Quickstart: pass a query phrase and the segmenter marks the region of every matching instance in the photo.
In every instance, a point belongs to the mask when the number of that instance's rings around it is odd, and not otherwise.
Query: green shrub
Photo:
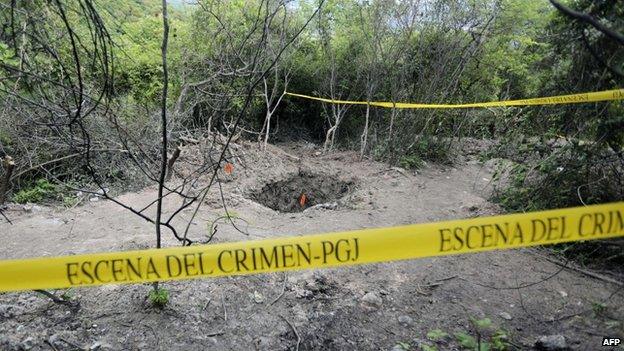
[[[13,200],[18,203],[38,203],[56,194],[57,192],[57,187],[46,179],[39,179],[32,187],[26,188],[19,191],[13,196]]]
[[[453,150],[450,139],[444,139],[423,135],[418,137],[415,142],[412,138],[408,140],[403,140],[393,143],[388,142],[377,145],[373,150],[373,158],[379,161],[397,165],[407,169],[417,169],[425,165],[426,161],[443,164],[448,164],[452,162],[453,154]]]
[[[424,165],[424,161],[417,155],[405,155],[401,157],[400,158],[398,163],[400,167],[408,169],[417,169],[423,166]]]
[[[150,290],[148,298],[151,304],[155,307],[163,309],[168,303],[169,301],[169,291],[163,288],[155,288],[151,290]]]
[[[64,206],[70,208],[76,205],[80,202],[80,198],[76,196],[67,195],[62,197],[62,201]]]

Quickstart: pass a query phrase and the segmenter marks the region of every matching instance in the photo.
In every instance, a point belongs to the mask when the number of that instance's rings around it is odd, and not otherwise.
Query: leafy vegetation
[[[473,331],[459,330],[453,333],[454,342],[463,350],[486,351],[493,350],[502,351],[510,349],[509,337],[506,331],[495,326],[489,318],[477,319],[470,318],[473,326]],[[427,339],[437,343],[440,342],[449,342],[449,333],[439,329],[435,329],[427,333]],[[421,344],[422,350],[437,350],[437,347],[433,345]]]
[[[55,184],[78,182],[85,189],[103,189],[116,184],[125,188],[157,183],[162,191],[167,158],[178,145],[194,139],[212,140],[209,153],[192,174],[197,178],[225,160],[226,153],[215,152],[229,137],[271,142],[300,139],[316,142],[326,153],[339,147],[359,151],[360,158],[370,157],[406,168],[418,168],[429,162],[451,164],[463,153],[463,139],[495,141],[497,146],[488,149],[483,158],[505,158],[514,165],[496,175],[499,185],[493,198],[510,212],[618,201],[624,199],[624,107],[621,101],[550,106],[482,109],[406,109],[330,104],[283,95],[284,91],[344,100],[439,103],[458,103],[526,98],[611,89],[624,86],[624,47],[620,38],[624,28],[624,3],[618,1],[570,0],[562,4],[590,17],[577,18],[555,8],[556,1],[490,0],[375,1],[329,0],[320,2],[271,0],[233,1],[199,0],[188,6],[169,7],[168,16],[159,2],[119,0],[14,1],[0,8],[0,68],[0,156],[9,155],[17,162],[11,179],[13,202],[39,202],[54,196],[70,207],[80,200],[57,194],[56,186],[38,179],[54,179]],[[622,255],[606,250],[608,259],[621,267]],[[192,187],[185,196],[196,204],[201,197]],[[181,241],[188,243],[172,226],[167,228]],[[564,249],[567,254],[577,255],[578,249]],[[160,239],[160,224],[155,227]]]
[[[18,203],[41,203],[44,199],[53,197],[57,192],[57,187],[45,179],[39,179],[30,187],[24,188],[17,192],[14,196],[14,201]]]
[[[164,288],[157,287],[149,291],[148,299],[152,306],[162,309],[163,308],[169,303],[169,291]]]
[[[340,99],[458,103],[543,96],[614,88],[622,84],[623,49],[592,26],[557,12],[547,1],[485,0],[452,2],[437,0],[426,6],[404,2],[369,2],[329,0],[324,3],[316,19],[297,37],[293,47],[283,53],[273,73],[266,77],[266,87]],[[556,196],[546,198],[522,181],[526,194],[509,193],[499,197],[510,211],[578,204],[577,196],[569,189],[591,183],[591,189],[600,189],[614,177],[606,174],[607,180],[594,184],[598,176],[589,168],[608,151],[615,160],[608,160],[604,168],[621,160],[621,149],[624,138],[624,112],[620,102],[545,108],[481,110],[403,110],[334,106],[293,98],[283,99],[267,128],[263,86],[258,86],[241,131],[250,138],[267,131],[271,140],[306,137],[324,143],[327,149],[342,147],[358,149],[364,154],[407,168],[420,168],[425,161],[451,163],[457,150],[452,147],[462,137],[501,139],[500,155],[512,150],[518,155],[546,147],[534,161],[549,183],[568,182]],[[168,55],[173,131],[188,129],[227,132],[244,101],[242,90],[251,72],[228,73],[224,63],[253,59],[251,48],[257,38],[272,48],[293,33],[316,8],[308,1],[285,7],[280,1],[270,4],[283,18],[283,28],[270,28],[265,41],[247,29],[255,27],[254,17],[263,2],[203,0],[192,6],[171,8]],[[101,67],[82,78],[94,90],[104,88],[121,126],[148,150],[154,147],[146,137],[155,129],[151,116],[159,107],[163,73],[160,58],[162,10],[158,3],[126,1],[100,1],[96,7],[110,37],[113,85],[106,88],[99,83]],[[16,129],[10,117],[0,118],[1,149],[18,160],[29,154],[35,164],[67,155],[72,150],[52,149],[29,152],[30,147],[15,142],[26,134],[53,137],[45,131]],[[21,53],[36,49],[28,42],[20,42],[9,29],[0,34],[0,55],[5,95],[11,85],[19,92],[29,89],[26,77],[16,77],[13,70],[19,65]],[[71,65],[73,58],[68,42],[59,42],[49,49],[60,54],[55,57],[42,56],[28,63],[30,73],[46,76]],[[614,30],[622,30],[622,3],[607,1],[598,4],[586,0],[573,2],[569,5],[602,20]],[[36,2],[25,7],[16,19],[7,10],[1,13],[8,22],[26,20],[41,13],[49,22],[41,29],[61,33],[65,23]],[[73,14],[69,20],[85,43],[89,30],[86,20],[81,18],[75,0],[62,5]],[[97,167],[122,168],[123,159],[111,153],[95,154]],[[610,201],[622,197],[621,191],[612,192],[610,188],[599,194],[591,193],[586,202]],[[90,127],[103,135],[95,139],[105,147],[107,136],[97,118]],[[513,149],[517,137],[540,139],[522,149]],[[558,149],[543,145],[556,136],[563,137],[566,145]],[[77,56],[89,57],[94,48],[84,43]],[[562,173],[553,171],[563,164],[575,162]],[[137,179],[129,170],[116,179]],[[6,102],[8,110],[17,108],[12,102]],[[36,176],[36,171],[22,176]],[[574,142],[590,141],[579,146]]]

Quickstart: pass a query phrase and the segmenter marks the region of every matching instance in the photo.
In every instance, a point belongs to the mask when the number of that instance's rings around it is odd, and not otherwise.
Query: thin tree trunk
[[[366,110],[364,131],[361,136],[361,142],[360,159],[363,159],[367,144],[368,132],[369,126],[370,108],[370,104],[367,104]]]
[[[391,111],[391,117],[390,121],[388,137],[388,141],[392,141],[393,137],[393,131],[394,123],[396,116],[396,109],[394,106],[396,105],[394,101],[393,102],[393,107]]]
[[[165,180],[168,181],[170,180],[173,174],[173,168],[174,164],[180,155],[181,151],[180,147],[177,147],[174,152],[172,156],[169,159],[167,164],[166,175]]]
[[[167,0],[162,0],[163,22],[163,28],[164,30],[161,51],[163,71],[163,86],[161,104],[161,132],[162,136],[161,161],[161,166],[158,185],[158,194],[155,225],[156,227],[156,234],[157,248],[161,248],[161,221],[163,197],[163,192],[166,174],[167,166],[167,109],[168,78],[167,61],[167,55],[169,28],[167,8]]]
[[[3,205],[6,200],[11,178],[15,165],[15,164],[11,156],[6,155],[0,163],[1,163],[5,170],[4,178],[0,182],[0,206]]]
[[[330,127],[326,134],[326,137],[324,145],[323,152],[326,153],[328,148],[330,145],[330,139],[332,144],[333,144],[333,134],[335,130],[336,126],[335,124],[334,126]]]
[[[266,118],[266,131],[264,139],[264,150],[266,150],[268,143],[269,136],[270,132],[270,122],[272,113],[267,111]]]

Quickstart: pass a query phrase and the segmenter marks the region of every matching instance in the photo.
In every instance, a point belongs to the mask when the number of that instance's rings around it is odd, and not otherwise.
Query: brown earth
[[[105,350],[381,350],[420,349],[425,344],[444,350],[461,349],[453,333],[463,332],[476,336],[471,319],[491,318],[495,330],[504,330],[513,349],[531,349],[539,336],[557,334],[565,336],[568,346],[576,350],[601,349],[602,336],[623,337],[624,295],[618,286],[559,266],[545,259],[543,251],[532,249],[513,250],[368,265],[345,268],[161,283],[170,293],[170,303],[163,311],[150,306],[146,299],[151,285],[115,285],[73,289],[67,293],[81,305],[77,312],[32,292],[1,294],[0,299],[0,350],[74,350],[78,349]],[[414,173],[367,160],[358,161],[354,153],[342,152],[322,156],[313,148],[285,144],[281,149],[300,157],[300,161],[271,146],[266,154],[250,144],[223,188],[229,210],[236,214],[239,230],[221,220],[213,242],[237,241],[281,236],[417,223],[495,214],[501,210],[486,200],[493,170],[474,160],[464,160],[447,167],[429,165]],[[72,208],[11,206],[6,213],[14,223],[0,222],[0,259],[18,258],[146,248],[154,245],[153,226],[109,201],[100,200]],[[277,212],[256,202],[264,186],[298,177],[302,172],[332,179],[352,185],[344,196],[326,208],[315,207],[294,213]],[[213,221],[225,214],[217,190],[213,191],[191,227],[191,238],[205,240]],[[155,199],[155,189],[148,188],[140,192],[120,195],[119,199],[138,207]],[[427,332],[437,329],[452,335],[437,341],[427,339]],[[164,207],[170,212],[176,207],[173,199]],[[174,239],[166,236],[166,246],[178,245]],[[189,219],[191,211],[183,212],[180,219]]]

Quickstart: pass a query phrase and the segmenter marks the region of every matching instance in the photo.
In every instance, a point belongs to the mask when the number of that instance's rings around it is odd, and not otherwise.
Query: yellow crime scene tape
[[[137,283],[260,273],[353,265],[360,264],[526,247],[538,245],[611,238],[624,236],[624,202],[544,211],[401,226],[269,239],[264,240],[134,251],[0,261],[0,292],[39,289],[69,288],[107,284]]]
[[[497,101],[477,103],[453,104],[428,104],[418,103],[386,102],[336,100],[306,95],[287,92],[284,94],[296,97],[336,104],[365,105],[388,108],[409,109],[446,109],[469,108],[496,107],[524,106],[539,105],[552,105],[582,103],[619,100],[624,100],[624,89],[617,89],[604,91],[574,94],[516,100]]]

